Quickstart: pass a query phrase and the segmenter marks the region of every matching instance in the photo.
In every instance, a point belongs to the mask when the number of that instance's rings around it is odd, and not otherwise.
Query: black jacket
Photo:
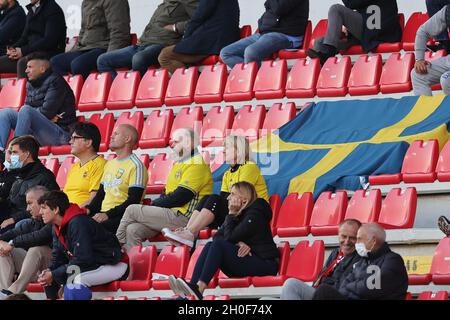
[[[304,36],[305,31],[309,16],[309,0],[267,0],[264,5],[266,10],[258,21],[259,32],[262,34],[273,32],[277,32],[292,36]]]
[[[251,253],[263,259],[274,259],[279,258],[279,252],[273,239],[270,227],[270,221],[272,217],[272,211],[270,205],[264,199],[258,198],[252,205],[242,211],[242,213],[237,217],[228,213],[223,224],[219,229],[215,237],[223,237],[224,239],[233,243],[237,243],[241,241],[247,244],[251,249]]]
[[[53,228],[53,241],[52,262],[50,268],[55,282],[59,284],[65,284],[67,277],[68,266],[77,266],[83,272],[94,270],[103,265],[113,265],[122,261],[127,256],[122,250],[117,238],[111,233],[107,231],[98,223],[86,215],[84,211],[74,204],[73,203],[65,213],[60,227],[55,225]]]
[[[48,69],[46,72],[37,79],[32,81],[28,81],[26,91],[26,97],[25,104],[38,109],[47,119],[51,120],[58,114],[64,113],[57,123],[62,128],[67,131],[70,131],[72,125],[76,124],[76,115],[75,98],[72,90],[64,78]]]
[[[10,216],[14,219],[15,222],[31,217],[29,213],[26,210],[26,191],[33,186],[41,185],[46,187],[50,190],[58,190],[60,189],[52,172],[45,167],[39,160],[28,164],[24,167],[20,169],[11,171],[15,174],[16,181],[12,184],[8,199]]]
[[[52,242],[52,229],[51,225],[45,225],[41,219],[29,219],[18,228],[14,228],[0,235],[0,240],[8,242],[11,240],[13,240],[14,247],[23,249],[27,250],[32,247],[41,246],[51,246]]]
[[[408,275],[402,257],[398,254],[391,251],[386,242],[381,248],[374,252],[370,252],[367,257],[363,257],[359,262],[355,264],[353,271],[342,281],[338,289],[341,294],[351,300],[363,299],[368,300],[404,300],[406,296],[408,285]],[[369,288],[366,283],[373,284],[377,282],[372,280],[376,277],[376,272],[372,269],[378,266],[380,273],[379,288]]]
[[[3,10],[0,15],[0,55],[6,55],[6,47],[11,45],[15,43],[21,36],[25,26],[26,20],[26,16],[24,11],[20,4],[16,2],[13,7]]]
[[[55,0],[40,0],[40,5],[36,11],[34,12],[31,4],[27,5],[28,13],[26,19],[26,24],[21,37],[13,46],[21,48],[23,56],[25,56],[32,52],[41,51],[47,52],[51,56],[64,52],[66,43],[66,24],[63,10],[61,8],[56,2]]]
[[[200,0],[194,15],[188,24],[182,40],[174,47],[174,52],[179,53],[201,55],[218,55],[223,47],[239,40],[240,33],[239,30],[239,5],[237,0]]]
[[[401,41],[402,35],[402,31],[398,19],[398,8],[396,0],[343,0],[344,5],[349,8],[358,11],[363,17],[363,33],[361,43],[363,48],[366,52],[374,50],[380,43],[387,42],[397,42]],[[372,19],[373,12],[367,12],[367,8],[372,5],[375,5],[379,7],[381,12],[381,29],[375,28],[369,30],[367,21]]]
[[[9,196],[12,185],[16,179],[14,171],[9,171],[5,169],[0,172],[0,212],[4,212],[7,211],[8,207],[8,202],[7,200]]]
[[[348,256],[344,257],[342,261],[336,266],[332,272],[331,272],[321,280],[320,284],[326,284],[336,287],[334,288],[339,288],[341,282],[347,275],[353,271],[354,264],[360,260],[360,257],[355,250],[353,253]],[[337,257],[339,253],[339,248],[335,248],[330,254],[323,268],[320,272],[316,280],[320,278],[320,277]]]

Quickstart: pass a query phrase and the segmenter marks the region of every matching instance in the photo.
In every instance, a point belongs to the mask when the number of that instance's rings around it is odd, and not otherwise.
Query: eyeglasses
[[[85,137],[79,136],[71,136],[70,140],[68,141],[73,141],[77,139],[85,139]]]

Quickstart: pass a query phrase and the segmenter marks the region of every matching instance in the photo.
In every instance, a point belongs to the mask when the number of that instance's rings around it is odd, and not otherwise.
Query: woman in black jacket
[[[270,228],[270,221],[272,217],[272,211],[266,200],[257,197],[254,185],[243,181],[233,185],[228,200],[229,213],[212,242],[206,244],[196,264],[191,282],[187,282],[183,279],[170,276],[169,283],[172,290],[178,295],[193,295],[200,300],[204,291],[216,272],[220,269],[229,277],[259,276],[276,275],[278,271],[279,261],[279,252],[273,240]]]

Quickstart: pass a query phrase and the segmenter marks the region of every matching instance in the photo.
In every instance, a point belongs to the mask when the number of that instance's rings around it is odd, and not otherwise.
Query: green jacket
[[[73,47],[72,51],[87,50],[97,48],[106,49],[110,51],[122,48],[126,46],[130,45],[130,12],[129,5],[127,0],[83,0],[82,5],[82,22],[77,44]]]
[[[199,0],[163,0],[163,2],[158,6],[140,38],[138,43],[142,45],[161,44],[165,46],[169,46],[178,43],[181,39],[187,24],[193,16],[198,4]],[[164,26],[170,25],[176,24],[177,33],[171,30],[164,29]]]

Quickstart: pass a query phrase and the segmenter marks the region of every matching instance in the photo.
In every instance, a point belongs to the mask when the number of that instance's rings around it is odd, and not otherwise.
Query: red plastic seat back
[[[199,245],[197,245],[194,252],[192,254],[190,258],[186,273],[185,280],[189,282],[192,278],[193,273],[198,259],[205,245],[203,244]]]
[[[101,134],[100,152],[104,152],[108,150],[112,132],[114,125],[114,115],[111,113],[107,113],[102,118],[101,114],[94,114],[89,118],[89,122],[94,124],[98,127]]]
[[[157,69],[149,69],[145,74],[139,84],[138,90],[137,90],[135,103],[137,107],[143,108],[150,107],[159,107],[163,105],[169,79],[169,74],[167,69],[155,70]]]
[[[155,155],[153,159],[150,163],[148,172],[149,174],[148,185],[165,185],[169,174],[174,162],[167,154],[163,153],[158,153],[160,154]]]
[[[223,93],[227,79],[228,74],[226,65],[222,64],[218,64],[216,65],[208,66],[204,68],[199,77],[195,91],[194,99],[195,103],[210,103],[221,102],[223,97]]]
[[[299,241],[298,243],[291,253],[288,264],[286,272],[286,276],[289,278],[296,278],[301,280],[305,282],[310,282],[314,280],[317,276],[323,266],[324,256],[324,242],[321,240],[317,240],[310,246],[308,241]]]
[[[411,78],[410,74],[412,69],[414,65],[415,58],[414,57],[414,53],[407,53],[403,54],[403,56],[399,53],[392,53],[388,59],[383,67],[382,72],[380,79],[380,86],[381,92],[385,94],[390,93],[408,92],[412,90]]]
[[[334,57],[329,58],[326,62],[322,68],[318,78],[317,85],[317,95],[321,97],[345,96],[348,91],[347,85],[352,66],[350,56],[343,56],[342,58]]]
[[[132,116],[130,112],[125,112],[121,113],[121,114],[116,121],[113,131],[120,125],[123,124],[128,124],[132,126],[136,129],[138,133],[138,137],[140,137],[143,129],[144,117],[143,112],[141,111],[136,111]]]
[[[171,132],[170,136],[172,137],[174,132],[178,129],[183,128],[189,128],[193,129],[197,132],[200,132],[203,118],[203,108],[200,106],[192,108],[187,107],[181,109],[176,116],[172,126]]]
[[[66,183],[67,179],[67,175],[68,173],[75,163],[76,159],[72,156],[67,156],[64,160],[61,164],[61,165],[56,176],[56,181],[62,190],[64,187]]]
[[[377,94],[379,91],[379,80],[381,75],[382,65],[382,58],[380,54],[376,54],[371,56],[365,55],[360,56],[354,65],[351,71],[348,83],[349,91],[351,95]]]
[[[228,102],[233,101],[242,101],[249,100],[253,99],[254,95],[253,90],[254,83],[258,69],[256,62],[252,62],[247,64],[238,64],[233,67],[229,74],[225,88],[223,97],[224,101]]]
[[[157,259],[154,271],[156,273],[168,275],[173,275],[177,277],[184,277],[186,272],[187,267],[189,262],[189,249],[185,246],[176,247],[171,245],[164,246]]]
[[[128,251],[128,255],[130,260],[129,264],[130,266],[130,273],[127,280],[152,280],[152,273],[155,267],[156,262],[157,258],[157,251],[155,245],[150,245],[145,247],[139,246],[134,246]]]
[[[414,12],[409,18],[405,26],[403,33],[402,39],[403,45],[403,49],[406,51],[414,51],[414,49],[416,34],[420,26],[424,24],[429,18],[428,13]]]
[[[272,218],[270,223],[273,237],[276,233],[276,223],[278,219],[279,213],[281,206],[281,198],[279,194],[274,194],[269,196],[269,203],[272,210]]]
[[[106,103],[110,88],[111,84],[111,75],[108,71],[104,73],[91,73],[88,77],[84,83],[81,93],[79,101],[78,106],[79,111],[99,111],[105,109]]]
[[[172,126],[174,119],[174,114],[172,109],[168,109],[166,110],[155,110],[150,113],[147,118],[144,124],[139,145],[141,148],[164,147],[168,145]]]
[[[382,199],[381,195],[381,191],[378,189],[373,189],[369,191],[363,190],[356,190],[350,201],[349,201],[345,216],[345,219],[354,219],[358,220],[362,223],[377,222],[381,208]]]
[[[286,85],[286,96],[289,98],[313,98],[316,94],[316,87],[319,75],[321,68],[319,59],[299,59],[294,65],[291,70],[288,77]]]
[[[203,120],[203,122],[200,135],[202,146],[220,146],[222,145],[227,133],[231,128],[233,124],[234,118],[234,110],[233,106],[227,106],[223,107],[217,106],[212,107]]]
[[[266,116],[266,110],[264,105],[258,105],[252,109],[252,105],[246,105],[241,107],[235,117],[232,129],[230,134],[241,135],[245,136],[251,141],[257,139],[258,137]]]
[[[78,104],[81,92],[84,82],[83,77],[80,75],[66,75],[68,76],[64,76],[64,78],[71,88],[74,94],[75,98],[75,103],[77,107],[78,105]]]
[[[285,90],[287,74],[287,64],[286,60],[283,59],[274,61],[272,60],[263,61],[259,70],[256,77],[253,89],[256,99],[279,99],[283,98],[285,94]]]
[[[126,72],[124,71],[119,71],[112,84],[111,87],[106,105],[108,109],[130,109],[134,107],[136,97],[136,93],[140,82],[140,73],[137,71]]]
[[[58,158],[50,158],[52,159],[48,159],[44,165],[48,169],[53,173],[55,177],[57,176],[58,172],[60,166]]]
[[[327,30],[328,24],[328,20],[326,19],[321,19],[316,25],[312,33],[310,42],[309,47],[310,48],[314,48],[314,44],[316,39],[320,38],[325,36]]]
[[[436,168],[437,176],[438,180],[442,182],[446,181],[450,181],[450,142],[447,142],[444,147],[441,151],[438,160]]]
[[[280,103],[273,104],[266,115],[264,123],[262,129],[262,135],[269,134],[273,132],[274,130],[278,129],[293,119],[296,115],[296,108],[295,103],[291,102],[287,102],[284,106]]]
[[[390,191],[389,192],[383,202],[378,221],[383,226],[388,229],[394,229],[413,228],[417,204],[417,193],[415,187],[411,187],[404,190],[399,189],[401,188],[395,188]]]
[[[430,270],[430,272],[433,276],[433,282],[438,285],[442,281],[436,281],[437,276],[441,278],[446,278],[445,284],[450,284],[450,237],[446,237],[441,239],[438,245],[435,250]]]
[[[314,204],[313,194],[309,192],[305,192],[299,197],[298,193],[292,193],[287,196],[282,204],[276,225],[277,228],[302,227],[306,227],[309,225],[312,211]]]
[[[449,296],[448,292],[446,291],[430,292],[432,291],[427,291],[420,293],[417,299],[418,300],[448,300]]]
[[[198,76],[198,70],[195,66],[187,69],[183,68],[180,68],[175,71],[169,81],[166,93],[165,102],[166,106],[183,105],[187,105],[191,104],[194,100],[194,92],[197,84]]]
[[[435,179],[435,170],[439,155],[439,145],[438,140],[434,139],[428,141],[418,140],[414,141],[410,146],[407,151],[404,158],[402,167],[401,172],[403,175],[403,180],[406,182],[422,182],[414,180],[414,176],[417,175],[425,174],[429,175],[431,181],[426,182],[433,182]]]
[[[329,228],[337,232],[339,223],[343,220],[347,206],[348,197],[346,191],[339,191],[335,193],[329,192],[324,192],[319,196],[314,205],[310,223],[312,233],[315,235],[315,228],[320,229],[324,227],[328,229]]]
[[[0,109],[6,108],[10,108],[18,110],[24,105],[26,93],[26,79],[9,79],[6,83],[2,88],[0,92]]]
[[[242,39],[251,36],[252,33],[252,29],[251,25],[243,25],[240,29],[240,39]]]

